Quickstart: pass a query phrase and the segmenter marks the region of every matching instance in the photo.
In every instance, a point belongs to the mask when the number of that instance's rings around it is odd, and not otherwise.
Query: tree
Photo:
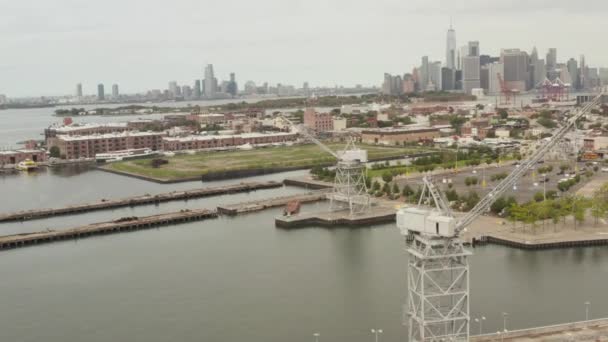
[[[407,198],[413,195],[414,194],[414,190],[407,184],[405,184],[402,189],[402,195]]]
[[[498,113],[501,119],[506,120],[508,117],[508,111],[505,109],[500,109],[499,108]]]
[[[539,191],[535,193],[533,199],[537,202],[542,202],[545,198],[545,194],[541,191]]]
[[[382,178],[385,183],[388,183],[392,181],[393,179],[393,175],[389,172],[387,171],[382,174]]]
[[[400,189],[398,185],[395,183],[393,183],[393,186],[392,191],[394,194],[398,194],[400,193]]]
[[[50,151],[50,157],[55,158],[59,158],[61,153],[59,147],[57,146],[52,146],[49,151]]]
[[[449,202],[458,201],[459,197],[457,193],[454,189],[452,189],[445,191],[445,193],[446,197]]]
[[[388,183],[384,183],[383,187],[382,188],[382,192],[387,195],[390,195],[391,193],[391,189]]]
[[[491,205],[490,210],[495,214],[499,214],[503,211],[506,206],[506,201],[504,197],[500,197]]]
[[[378,181],[373,181],[372,185],[372,189],[373,191],[377,191],[380,190],[381,187]]]

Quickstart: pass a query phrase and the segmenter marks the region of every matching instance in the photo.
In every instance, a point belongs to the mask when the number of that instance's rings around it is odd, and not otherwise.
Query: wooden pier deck
[[[123,218],[107,222],[96,223],[65,230],[51,230],[32,233],[21,234],[4,236],[0,237],[0,250],[16,248],[64,240],[81,238],[98,235],[145,229],[158,226],[196,221],[217,217],[218,215],[216,211],[204,209],[198,210],[184,210],[172,213],[136,218],[138,217]]]
[[[23,221],[61,215],[75,214],[93,211],[112,209],[122,207],[129,207],[181,200],[241,192],[247,192],[256,190],[276,188],[283,186],[280,182],[270,181],[268,182],[252,182],[205,188],[181,191],[176,191],[151,195],[149,194],[115,200],[102,200],[96,203],[91,203],[68,206],[60,208],[42,209],[31,210],[5,214],[0,214],[0,222],[15,221]]]
[[[348,210],[305,213],[289,216],[283,216],[275,218],[275,226],[281,228],[289,229],[294,228],[300,228],[314,226],[334,227],[339,226],[369,226],[377,224],[391,223],[395,222],[396,210],[393,208],[385,206],[374,206],[366,213],[351,216]]]
[[[303,194],[279,197],[240,203],[231,205],[218,206],[218,213],[232,216],[249,212],[253,212],[275,207],[283,206],[292,201],[296,200],[302,203],[308,203],[323,200],[325,200],[329,189],[327,190],[320,190]]]

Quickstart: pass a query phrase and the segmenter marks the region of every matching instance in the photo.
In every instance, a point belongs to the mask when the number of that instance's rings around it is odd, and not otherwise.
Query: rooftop
[[[176,141],[180,142],[195,141],[202,141],[211,140],[226,139],[241,138],[245,139],[252,138],[268,137],[277,136],[291,136],[296,134],[294,133],[279,132],[275,133],[268,134],[262,133],[245,133],[237,135],[193,135],[185,137],[166,137],[162,140],[169,141]]]
[[[126,128],[128,123],[108,123],[104,124],[90,123],[85,123],[83,124],[73,124],[68,126],[50,127],[57,132],[65,132],[67,133],[80,130],[87,129],[101,128],[105,127],[112,128]]]
[[[97,139],[107,139],[127,137],[129,136],[133,137],[150,136],[163,136],[167,133],[163,132],[143,132],[133,131],[129,132],[125,131],[126,132],[119,132],[103,134],[81,135],[76,136],[62,135],[58,135],[57,138],[66,141],[79,141]]]

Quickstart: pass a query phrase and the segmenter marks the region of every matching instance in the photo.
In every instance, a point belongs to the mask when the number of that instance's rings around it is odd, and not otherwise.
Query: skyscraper
[[[455,31],[450,24],[450,27],[447,33],[446,50],[446,60],[445,65],[447,68],[454,69],[456,68],[456,59],[457,55],[456,48],[456,36]]]
[[[574,89],[579,89],[579,78],[578,65],[577,61],[573,58],[570,58],[567,63],[567,68],[571,78],[572,84],[571,82],[571,87]]]
[[[579,89],[585,89],[588,87],[587,72],[587,66],[585,62],[585,56],[581,54],[580,58],[579,75],[578,81],[579,79]]]
[[[419,87],[421,91],[426,91],[429,81],[429,60],[428,56],[423,56],[421,66],[419,72],[419,78],[420,82]]]
[[[81,97],[83,96],[83,92],[82,83],[78,83],[76,86],[76,89],[75,96],[80,97]]]
[[[180,94],[178,94],[178,85],[176,81],[171,81],[170,83],[169,81],[168,88],[169,92],[172,97],[175,97]]]
[[[105,99],[104,84],[98,84],[97,89],[97,99],[100,101],[106,100]]]
[[[548,51],[546,58],[546,67],[548,72],[552,71],[556,68],[557,62],[557,49],[555,48],[550,48]]]
[[[488,94],[496,94],[500,93],[501,89],[501,85],[498,77],[499,73],[504,78],[504,64],[499,62],[495,62],[487,65],[488,71]]]
[[[119,97],[119,88],[118,84],[113,84],[112,87],[112,97],[115,99]]]
[[[480,55],[479,45],[479,41],[469,41],[468,44],[468,56],[475,56],[479,57]]]
[[[528,68],[529,62],[527,53],[518,49],[503,49],[501,52],[501,61],[504,65],[504,80],[509,89],[517,89],[520,91],[527,91],[529,80]]]
[[[200,98],[202,94],[201,83],[201,81],[197,79],[194,84],[194,97],[196,98]]]
[[[442,63],[439,61],[435,61],[437,62],[432,62],[429,66],[429,80],[430,78],[429,87],[432,84],[433,89],[431,90],[438,91],[442,89],[442,76],[441,67]],[[430,90],[432,89],[428,89],[426,90]]]
[[[215,78],[214,74],[213,65],[212,64],[208,64],[205,69],[204,73],[205,77],[203,82],[204,92],[205,97],[210,98],[216,97],[215,96],[217,88],[217,81]]]
[[[475,41],[469,41],[467,48],[467,56],[462,58],[462,87],[464,92],[469,95],[472,93],[472,89],[480,88],[481,84],[480,75],[480,67],[479,46],[479,42]]]
[[[545,61],[544,59],[538,59],[535,64],[533,70],[534,74],[534,78],[535,84],[533,84],[533,87],[536,87],[539,83],[544,81],[545,80],[547,76],[547,72],[546,68]]]
[[[236,96],[238,92],[238,86],[236,80],[235,73],[230,73],[230,81],[228,82],[227,89],[227,93],[231,94],[232,96]]]

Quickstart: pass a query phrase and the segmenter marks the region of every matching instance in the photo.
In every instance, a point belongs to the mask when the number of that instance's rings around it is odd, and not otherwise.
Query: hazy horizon
[[[73,94],[77,83],[82,83],[86,94],[94,94],[98,83],[104,83],[108,90],[115,83],[119,84],[121,93],[132,93],[166,88],[169,81],[191,85],[196,78],[202,78],[204,65],[212,62],[218,80],[227,79],[230,72],[235,72],[240,88],[248,81],[291,84],[300,87],[305,80],[312,86],[356,85],[380,85],[383,72],[403,74],[419,64],[422,55],[444,62],[446,32],[453,17],[458,47],[470,40],[479,40],[481,54],[497,55],[501,48],[521,48],[529,53],[534,45],[543,59],[549,47],[557,48],[559,62],[584,54],[589,66],[608,66],[608,49],[601,44],[602,15],[608,10],[608,3],[597,0],[586,1],[583,9],[580,3],[563,0],[515,0],[508,2],[492,0],[443,1],[439,0],[322,1],[318,0],[272,0],[224,2],[181,0],[160,4],[139,0],[110,0],[84,3],[77,0],[32,1],[26,0],[15,2],[0,0],[3,9],[0,15],[0,36],[3,46],[0,62],[0,93],[12,97]]]

